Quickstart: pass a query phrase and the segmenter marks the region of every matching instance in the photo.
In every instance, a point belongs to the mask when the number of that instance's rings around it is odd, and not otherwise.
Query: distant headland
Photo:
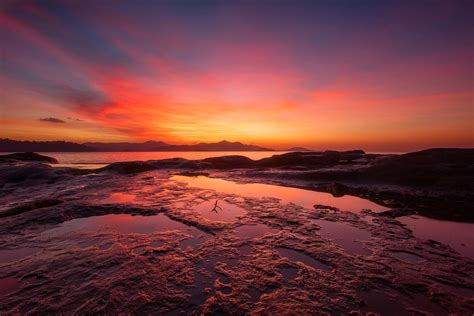
[[[93,142],[79,143],[63,141],[22,141],[7,139],[0,139],[0,152],[144,152],[195,151],[275,151],[275,149],[268,148],[255,145],[244,144],[240,142],[236,142],[222,141],[214,143],[202,143],[186,145],[174,145],[159,141],[148,141],[140,143],[123,142],[111,143]],[[310,151],[310,150],[300,147],[294,147],[284,151]]]

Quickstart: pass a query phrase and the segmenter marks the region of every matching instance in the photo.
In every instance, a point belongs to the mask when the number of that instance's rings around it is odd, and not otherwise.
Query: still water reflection
[[[196,238],[203,237],[205,234],[196,228],[170,219],[166,215],[162,214],[151,216],[134,216],[126,214],[111,214],[107,215],[87,217],[70,220],[65,222],[56,228],[43,232],[43,235],[54,236],[60,235],[72,232],[112,231],[129,234],[129,233],[146,234],[163,231],[180,231]]]
[[[269,197],[278,198],[283,203],[293,203],[310,209],[316,204],[321,204],[336,207],[342,210],[358,213],[365,208],[377,212],[389,209],[370,201],[352,196],[335,197],[327,193],[280,186],[254,183],[246,184],[241,184],[230,181],[202,176],[195,177],[179,176],[173,176],[173,180],[184,182],[191,186],[206,189],[211,189],[224,193],[256,198]],[[474,245],[473,224],[437,220],[419,216],[406,216],[397,219],[411,229],[416,237],[423,239],[431,239],[450,246],[464,256],[474,258]],[[351,254],[367,255],[371,252],[364,248],[361,242],[370,238],[370,233],[364,230],[356,228],[345,223],[318,220],[316,224],[322,227],[320,234],[333,240]],[[407,261],[415,261],[420,259],[411,257],[407,254],[396,254],[399,259]],[[241,228],[251,231],[261,230],[265,234],[269,230],[268,226]]]
[[[210,189],[229,194],[235,194],[247,197],[261,198],[264,197],[271,197],[280,199],[284,203],[293,203],[311,209],[316,204],[321,204],[336,207],[342,210],[349,211],[357,213],[364,209],[370,209],[374,211],[383,211],[389,209],[368,200],[352,196],[335,197],[331,194],[301,189],[273,185],[252,183],[248,184],[241,184],[230,181],[202,176],[193,177],[183,176],[173,176],[172,179],[178,181],[187,183],[190,186],[206,189]]]
[[[465,223],[437,220],[428,218],[421,216],[407,216],[398,218],[398,220],[407,226],[413,233],[417,237],[423,239],[431,239],[448,245],[464,256],[474,259],[474,225],[470,223]]]

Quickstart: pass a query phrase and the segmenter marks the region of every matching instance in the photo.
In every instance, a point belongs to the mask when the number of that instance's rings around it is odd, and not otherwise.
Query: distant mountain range
[[[302,147],[294,147],[284,150],[281,151],[296,152],[308,152],[313,151],[313,150]]]
[[[97,151],[273,151],[273,149],[266,148],[254,145],[249,145],[238,142],[233,142],[223,141],[215,143],[202,143],[191,145],[172,145],[158,141],[149,141],[142,143],[84,143],[83,145],[91,148]]]
[[[76,143],[63,141],[19,141],[7,139],[0,139],[0,152],[84,152],[95,151],[94,149],[87,146]]]
[[[82,144],[72,142],[58,141],[19,141],[7,139],[0,139],[0,152],[117,152],[132,152],[136,151],[140,152],[155,151],[275,151],[273,149],[252,145],[243,144],[239,142],[233,142],[223,141],[215,143],[202,143],[191,145],[172,145],[158,141],[149,141],[141,143],[129,143],[125,142],[117,143],[108,143],[90,142]]]

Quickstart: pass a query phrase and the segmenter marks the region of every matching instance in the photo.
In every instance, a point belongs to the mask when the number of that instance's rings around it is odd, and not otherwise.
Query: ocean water
[[[224,152],[220,151],[218,152],[40,152],[40,154],[52,157],[58,160],[60,164],[107,164],[115,162],[132,161],[139,161],[156,160],[172,158],[183,158],[193,160],[202,159],[212,157],[216,157],[232,155],[241,155],[255,160],[285,153],[285,151],[281,151],[237,152]]]

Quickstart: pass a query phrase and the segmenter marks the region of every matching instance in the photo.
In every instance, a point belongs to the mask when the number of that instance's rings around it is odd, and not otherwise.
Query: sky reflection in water
[[[438,220],[420,216],[407,216],[398,218],[398,220],[409,228],[417,238],[426,239],[431,239],[445,244],[450,246],[462,255],[474,259],[474,225],[470,223],[464,223]]]
[[[280,199],[282,203],[293,203],[308,208],[312,209],[314,204],[321,204],[336,207],[345,211],[349,211],[357,213],[364,209],[370,209],[374,211],[381,211],[388,210],[388,208],[377,204],[368,200],[352,196],[335,197],[328,193],[293,188],[273,185],[252,183],[248,184],[242,184],[215,178],[210,178],[203,176],[192,177],[182,176],[173,176],[172,179],[178,181],[187,183],[190,187],[196,187],[206,189],[210,189],[229,194],[235,194],[247,197],[261,198],[264,197],[272,197]]]

